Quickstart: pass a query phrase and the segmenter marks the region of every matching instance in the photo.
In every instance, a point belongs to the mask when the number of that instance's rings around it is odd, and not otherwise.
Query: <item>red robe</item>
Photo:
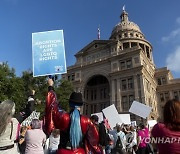
[[[70,115],[70,114],[65,112],[65,111],[59,109],[55,92],[52,90],[51,89],[48,93],[46,100],[46,106],[45,125],[45,129],[47,134],[50,135],[51,132],[54,128],[59,129],[63,132],[64,131],[68,130],[70,126],[70,120],[71,122]],[[84,148],[70,149],[70,150],[63,148],[65,149],[58,149],[58,154],[90,154],[88,153],[95,154],[101,154],[103,153],[101,148],[99,145],[99,136],[98,131],[95,126],[90,120],[90,119],[85,116],[81,115],[80,118],[81,129],[85,139],[84,140]]]

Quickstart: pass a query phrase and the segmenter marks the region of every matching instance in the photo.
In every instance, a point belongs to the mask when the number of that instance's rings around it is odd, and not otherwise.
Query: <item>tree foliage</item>
[[[0,101],[3,101],[9,99],[15,102],[16,106],[16,111],[18,112],[22,110],[25,106],[27,102],[29,94],[31,90],[35,90],[36,110],[42,113],[44,113],[45,106],[45,102],[47,91],[48,86],[47,83],[47,77],[44,76],[40,77],[33,77],[33,71],[29,70],[22,72],[22,76],[21,77],[17,77],[15,73],[15,69],[14,68],[10,68],[7,62],[0,64]],[[69,111],[68,99],[73,90],[72,82],[65,80],[60,79],[62,80],[57,80],[53,83],[55,83],[55,92],[56,90],[58,100],[63,108],[68,111]]]
[[[14,68],[10,69],[7,62],[6,63],[2,63],[0,66],[0,96],[0,100],[3,101],[9,99],[15,102],[16,104],[16,108],[19,112],[20,107],[21,107],[25,100],[24,93],[24,86],[22,81],[21,78],[17,77],[16,77],[15,73],[15,69]]]
[[[73,91],[73,86],[71,82],[67,80],[60,80],[60,84],[56,89],[57,96],[58,100],[59,101],[61,106],[64,110],[69,111],[69,102],[68,102],[70,95]]]

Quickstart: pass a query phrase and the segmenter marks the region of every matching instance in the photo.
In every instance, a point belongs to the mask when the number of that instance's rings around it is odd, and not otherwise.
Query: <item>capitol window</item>
[[[127,111],[129,106],[127,100],[127,96],[122,96],[122,100],[123,110],[126,111]]]
[[[130,78],[128,80],[128,89],[133,89],[133,80],[134,79]]]
[[[125,42],[127,43],[123,43],[123,49],[125,49],[129,48],[129,42]]]
[[[124,79],[120,82],[122,82],[122,90],[126,90],[127,89],[126,80],[127,79]]]
[[[121,71],[122,70],[126,68],[125,65],[125,61],[121,61],[120,63],[121,67]]]
[[[131,42],[131,47],[133,47],[137,46],[137,42]]]
[[[132,66],[132,61],[131,60],[127,60],[126,63],[127,64],[127,68],[131,68]]]

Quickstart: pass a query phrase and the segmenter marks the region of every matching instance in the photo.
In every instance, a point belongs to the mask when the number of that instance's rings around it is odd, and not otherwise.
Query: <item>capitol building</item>
[[[157,68],[153,60],[153,48],[150,42],[145,37],[138,25],[128,19],[128,14],[124,9],[120,17],[120,21],[112,30],[109,40],[94,40],[75,54],[76,60],[75,64],[67,68],[67,73],[62,75],[62,78],[72,81],[75,91],[82,92],[84,99],[83,114],[88,115],[99,112],[103,109],[112,104],[115,105],[119,113],[128,113],[130,107],[133,101],[135,100],[152,107],[152,111],[147,119],[156,119],[161,116],[163,107],[166,101],[169,99],[175,98],[180,99],[180,79],[174,79],[170,71],[167,67]],[[141,118],[131,113],[131,120],[135,120],[139,121]]]

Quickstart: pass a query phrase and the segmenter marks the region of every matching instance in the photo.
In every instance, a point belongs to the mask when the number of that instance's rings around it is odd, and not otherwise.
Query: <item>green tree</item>
[[[58,101],[59,101],[61,106],[64,110],[69,111],[69,102],[68,102],[70,95],[73,91],[74,87],[73,89],[72,81],[71,83],[70,81],[61,79],[60,82],[59,86],[56,88],[56,90]]]
[[[46,76],[34,77],[33,76],[33,72],[30,70],[26,71],[24,71],[22,77],[22,79],[24,83],[26,96],[28,97],[29,94],[31,90],[35,90],[35,96],[36,106],[36,110],[42,114],[44,112],[45,108],[45,101],[47,90],[48,85],[47,84],[47,78]]]
[[[25,100],[24,93],[24,85],[21,79],[21,78],[16,77],[15,73],[15,69],[14,68],[10,68],[7,62],[3,62],[5,63],[0,64],[0,96],[0,100],[3,101],[7,99],[9,99],[15,102],[16,106],[16,110],[19,111],[21,107]]]

